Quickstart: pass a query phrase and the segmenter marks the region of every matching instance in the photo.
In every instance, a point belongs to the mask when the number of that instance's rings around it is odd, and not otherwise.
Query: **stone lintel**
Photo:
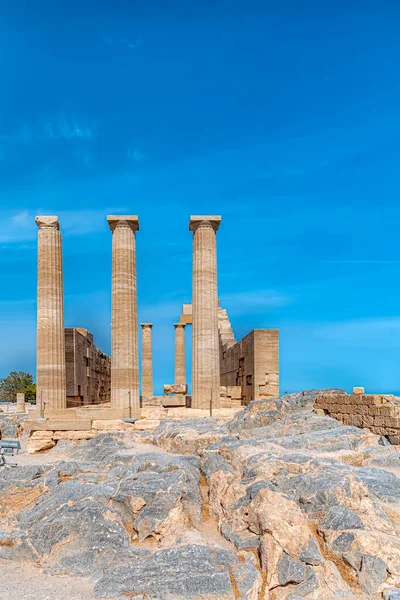
[[[57,216],[35,216],[35,221],[39,229],[53,228],[59,230],[60,226],[59,221]]]
[[[151,328],[153,327],[153,323],[142,323],[140,324],[142,328]]]
[[[218,215],[192,215],[190,217],[189,230],[195,232],[202,224],[211,226],[215,232],[218,230],[222,217]]]
[[[134,232],[139,230],[139,219],[137,215],[108,215],[107,220],[111,231],[114,231],[116,227],[121,226],[129,226]]]

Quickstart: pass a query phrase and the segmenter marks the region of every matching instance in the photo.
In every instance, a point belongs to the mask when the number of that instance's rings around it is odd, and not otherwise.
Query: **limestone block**
[[[160,407],[143,407],[141,410],[141,418],[146,419],[162,419],[167,418],[168,413],[167,409]]]
[[[144,431],[146,430],[150,430],[154,429],[159,426],[161,422],[160,420],[152,419],[139,419],[133,426],[134,430]]]
[[[45,431],[35,431],[31,433],[30,439],[52,439],[55,431],[49,430]]]
[[[259,385],[259,396],[262,397],[272,397],[276,396],[277,392],[277,390],[276,385],[268,384],[264,384],[266,385]]]
[[[355,395],[360,395],[365,393],[365,391],[364,387],[353,387],[353,392],[351,392]]]
[[[92,430],[95,430],[99,432],[108,431],[134,431],[134,424],[125,422],[121,420],[106,420],[102,419],[100,420],[96,420],[92,421]]]
[[[235,399],[241,399],[242,395],[242,390],[241,386],[227,386],[227,395]]]
[[[51,438],[41,438],[37,439],[33,438],[29,438],[27,441],[27,452],[31,454],[43,451],[48,450],[55,446],[56,442]]]
[[[188,390],[188,388],[187,384],[165,384],[164,387],[164,394],[167,395],[175,395],[179,394],[186,395]]]
[[[94,438],[98,434],[93,431],[55,431],[53,435],[53,439],[58,441],[59,440],[86,440]]]
[[[152,406],[157,407],[161,407],[163,404],[164,397],[162,396],[149,396],[147,397],[142,397],[142,407]]]
[[[54,421],[50,420],[40,421],[33,420],[26,422],[26,429],[30,429],[31,431],[46,430],[64,430],[68,431],[81,430],[90,430],[91,426],[91,421]]]
[[[163,398],[162,405],[165,407],[177,406],[182,407],[186,407],[186,396],[181,394],[182,395],[165,396],[161,397]]]

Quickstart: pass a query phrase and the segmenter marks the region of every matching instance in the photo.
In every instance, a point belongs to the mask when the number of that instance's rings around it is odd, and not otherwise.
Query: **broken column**
[[[193,308],[192,345],[192,408],[209,409],[211,402],[214,409],[220,406],[220,377],[219,354],[218,311],[217,269],[216,256],[216,234],[221,220],[221,216],[191,216],[189,228],[193,233],[193,279],[192,304]]]
[[[142,397],[153,397],[153,379],[152,356],[152,331],[153,323],[141,323],[142,333]]]
[[[65,361],[64,316],[63,278],[62,263],[62,237],[60,231],[58,217],[54,216],[37,216],[35,220],[39,228],[38,235],[38,282],[37,305],[37,403],[41,410],[45,408],[66,409],[66,376]]]
[[[17,393],[16,398],[17,404],[16,409],[16,413],[21,414],[25,413],[25,393]]]
[[[175,358],[174,381],[175,385],[186,385],[186,370],[185,347],[185,324],[176,323],[174,324],[175,330]]]
[[[139,228],[138,216],[106,216],[112,233],[112,346],[111,369],[111,405],[113,409],[127,408],[140,409],[138,349],[138,322],[136,268],[136,242],[135,233]]]

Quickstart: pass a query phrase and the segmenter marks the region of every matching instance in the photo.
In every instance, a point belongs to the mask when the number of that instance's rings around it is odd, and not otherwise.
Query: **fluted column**
[[[134,409],[140,409],[138,346],[138,321],[137,298],[136,263],[136,242],[135,233],[139,228],[138,216],[108,216],[107,220],[112,233],[112,346],[111,369],[111,404],[114,409],[130,407]]]
[[[152,355],[152,331],[153,323],[141,323],[142,333],[142,397],[150,397],[154,395],[153,390],[153,378]]]
[[[192,294],[193,318],[192,333],[193,337],[192,346],[192,407],[196,408],[209,409],[211,400],[214,408],[220,405],[220,376],[219,353],[217,269],[216,254],[216,234],[221,220],[221,216],[191,216],[189,228],[193,233],[193,289]]]
[[[186,370],[185,347],[185,324],[177,323],[174,324],[175,330],[175,359],[174,380],[175,385],[186,385]]]
[[[39,228],[38,235],[38,280],[37,303],[37,403],[43,408],[66,409],[66,379],[65,356],[64,315],[63,279],[62,262],[62,238],[59,228],[58,216],[37,216],[35,220]]]

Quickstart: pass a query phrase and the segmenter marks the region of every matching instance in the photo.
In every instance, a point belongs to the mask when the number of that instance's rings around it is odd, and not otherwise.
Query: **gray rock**
[[[235,579],[236,584],[251,586],[255,575],[252,569],[248,567],[248,573],[244,572],[245,566],[239,570],[240,562],[230,551],[198,545],[187,545],[165,550],[161,550],[144,559],[140,559],[122,568],[109,569],[98,582],[95,587],[95,596],[102,598],[113,598],[118,595],[140,594],[157,597],[158,600],[198,599],[217,598],[234,598],[231,576]],[[243,600],[247,597],[241,591]]]
[[[322,564],[322,557],[319,549],[314,539],[311,536],[309,542],[302,550],[300,556],[300,560],[305,563],[309,565],[317,566]]]
[[[387,565],[379,558],[367,555],[362,556],[361,568],[358,577],[358,582],[362,591],[368,594],[373,594],[377,592],[380,585],[385,581],[388,574],[387,569]]]
[[[347,508],[342,506],[334,506],[326,512],[324,517],[320,524],[320,529],[336,530],[359,529],[364,529],[364,525],[359,515]]]
[[[235,476],[235,472],[234,470],[227,460],[226,460],[221,456],[217,454],[211,453],[206,453],[201,463],[201,469],[206,478],[208,483],[209,483],[212,475],[217,472],[220,471],[228,475]]]
[[[400,590],[394,590],[387,590],[383,592],[383,599],[386,600],[400,600]]]
[[[8,415],[5,413],[0,415],[0,439],[14,439],[20,437],[23,433],[23,428],[24,422],[28,419],[27,415],[21,415],[12,414]]]
[[[234,544],[238,550],[250,549],[255,548],[256,550],[259,546],[260,541],[260,537],[248,530],[238,531],[233,530],[231,526],[227,523],[221,523],[221,532],[223,536]]]
[[[353,542],[355,538],[354,534],[348,532],[344,532],[338,536],[332,544],[332,550],[336,553],[340,555],[350,550]]]
[[[281,558],[278,563],[277,567],[278,579],[280,585],[282,586],[286,585],[290,583],[294,583],[298,584],[304,581],[306,574],[306,570],[304,566],[301,562],[294,559],[284,552]]]

